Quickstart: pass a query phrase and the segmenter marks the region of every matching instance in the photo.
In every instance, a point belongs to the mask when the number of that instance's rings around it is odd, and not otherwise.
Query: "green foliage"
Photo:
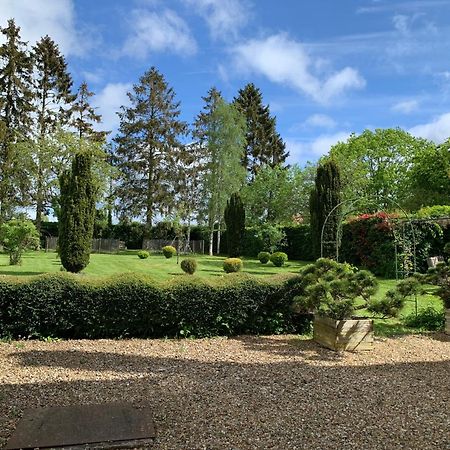
[[[89,282],[66,273],[40,276],[27,281],[4,277],[0,279],[0,337],[27,338],[52,336],[62,338],[122,338],[126,337],[151,338],[186,336],[201,337],[219,335],[254,334],[266,334],[286,332],[302,332],[307,323],[298,320],[290,308],[292,299],[289,295],[289,281],[296,277],[279,277],[269,280],[260,280],[239,274],[234,274],[208,282],[200,280],[194,276],[163,283],[156,283],[149,278],[130,275],[108,279],[101,282]]]
[[[440,311],[430,306],[430,307],[425,308],[418,311],[417,316],[414,312],[408,315],[402,319],[403,323],[408,327],[418,329],[422,331],[442,331],[445,326],[445,316],[444,311],[440,310]]]
[[[284,163],[289,154],[285,149],[285,144],[276,129],[276,119],[270,115],[269,106],[264,106],[260,89],[256,87],[253,83],[249,83],[244,88],[239,90],[238,95],[233,102],[241,112],[246,120],[245,150],[242,163],[249,173],[254,176],[262,166],[267,165],[274,167]]]
[[[223,265],[223,270],[227,273],[239,272],[242,270],[243,266],[243,261],[239,258],[228,258],[224,260]]]
[[[277,267],[282,267],[288,260],[288,256],[286,253],[282,252],[274,252],[270,257],[270,261]]]
[[[168,245],[169,246],[164,246],[162,249],[163,254],[167,259],[171,258],[177,254],[177,251],[175,247]]]
[[[357,297],[365,301],[364,306],[371,301],[371,296],[376,293],[378,286],[375,277],[368,271],[359,271],[355,268],[347,264],[341,264],[327,258],[320,258],[313,264],[306,266],[301,272],[301,279],[293,289],[295,310],[304,313],[317,313],[338,320],[350,319],[355,311]]]
[[[428,272],[422,281],[435,284],[439,287],[436,293],[442,300],[444,304],[445,308],[450,308],[450,263],[441,263],[434,268],[430,268]]]
[[[282,229],[285,234],[284,244],[281,249],[286,252],[291,260],[313,261],[314,259],[312,250],[311,235],[311,228],[309,224],[303,224],[295,226],[285,227]]]
[[[420,219],[437,218],[443,217],[448,218],[450,217],[450,205],[435,205],[423,207],[415,213],[415,217]]]
[[[338,240],[338,229],[341,218],[341,214],[340,207],[336,208],[342,201],[341,194],[341,186],[340,171],[338,165],[330,158],[317,167],[317,172],[315,182],[315,187],[310,196],[310,211],[312,232],[313,250],[316,257],[321,256],[321,245],[322,229],[327,219],[324,230],[323,237],[323,256],[335,257],[336,247],[330,243]]]
[[[27,250],[39,248],[39,234],[35,226],[32,221],[21,219],[14,219],[0,225],[0,242],[5,251],[9,253],[10,261],[10,265],[20,265],[22,261],[22,255]]]
[[[258,253],[257,257],[262,264],[267,264],[270,260],[271,254],[268,252],[264,252],[264,251]]]
[[[229,257],[236,257],[241,256],[242,252],[241,244],[245,229],[245,210],[240,195],[237,193],[233,193],[230,199],[227,203],[224,213],[224,218],[227,230],[227,244]]]
[[[417,156],[428,151],[434,147],[432,143],[423,139],[414,137],[408,133],[398,128],[396,129],[386,129],[366,130],[359,135],[352,134],[345,143],[339,142],[331,148],[329,156],[335,160],[341,170],[343,194],[343,199],[352,199],[360,197],[367,198],[367,203],[359,202],[360,211],[373,211],[373,200],[376,200],[376,209],[392,209],[392,200],[403,205],[409,202],[410,181],[414,178],[413,168]]]
[[[182,270],[186,273],[192,275],[194,274],[197,269],[197,261],[193,258],[187,258],[183,260],[182,260],[180,265]]]
[[[150,256],[149,252],[144,250],[140,250],[139,252],[138,250],[137,256],[141,259],[146,259]]]
[[[308,207],[308,194],[314,183],[315,167],[307,164],[304,168],[294,165],[287,168],[279,166],[273,167],[266,165],[260,167],[253,180],[242,189],[242,196],[246,206],[247,220],[248,225],[257,226],[267,223],[271,225],[293,224],[293,218],[299,215],[302,219],[309,216]]]
[[[94,183],[92,174],[91,155],[87,153],[78,153],[73,159],[71,171],[66,171],[60,178],[61,197],[60,201],[61,207],[59,226],[59,236],[58,245],[62,265],[70,272],[80,272],[88,265],[91,251],[95,217],[95,207],[97,191]]]
[[[255,235],[256,239],[262,243],[262,248],[270,253],[274,252],[277,248],[282,246],[285,238],[285,234],[282,228],[278,226],[267,224],[265,224],[258,227],[253,228]],[[255,252],[252,256],[253,256],[257,253]]]
[[[383,298],[371,301],[368,306],[367,310],[384,318],[391,317],[397,317],[401,309],[404,305],[406,300],[404,296],[399,292],[395,290],[388,290]]]
[[[444,247],[444,253],[448,255],[450,255],[450,242],[447,242]]]

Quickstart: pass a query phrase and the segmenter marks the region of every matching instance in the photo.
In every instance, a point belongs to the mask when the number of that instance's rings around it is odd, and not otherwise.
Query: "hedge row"
[[[0,280],[0,336],[18,338],[54,337],[69,338],[117,338],[126,337],[149,338],[187,336],[201,337],[214,335],[263,334],[304,331],[309,324],[306,319],[295,316],[291,310],[292,296],[289,289],[300,279],[297,275],[279,276],[271,279],[259,280],[240,274],[231,274],[218,281],[204,281],[192,276],[165,283],[158,283],[146,277],[132,276],[93,282],[84,280],[78,276],[63,273],[36,277],[29,281],[5,277]]]

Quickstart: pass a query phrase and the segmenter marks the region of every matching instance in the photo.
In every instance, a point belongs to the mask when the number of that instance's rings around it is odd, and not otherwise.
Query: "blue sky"
[[[401,127],[416,135],[440,142],[450,136],[450,0],[279,0],[62,0],[0,0],[0,24],[13,16],[22,28],[22,36],[31,43],[47,33],[57,41],[67,58],[76,86],[85,79],[96,94],[95,101],[108,129],[115,130],[118,123],[115,113],[127,100],[126,93],[142,74],[153,65],[163,73],[181,101],[182,118],[190,123],[202,107],[201,98],[212,85],[220,89],[227,100],[231,100],[245,83],[252,82],[261,89],[265,101],[277,117],[279,131],[287,143],[291,163],[317,160],[335,142],[346,139],[350,132],[358,133],[367,128]]]

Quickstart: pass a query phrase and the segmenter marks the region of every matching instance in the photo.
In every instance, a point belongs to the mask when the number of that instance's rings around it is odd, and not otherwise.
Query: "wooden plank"
[[[77,445],[109,443],[109,448],[113,448],[112,442],[129,441],[142,439],[146,440],[156,437],[151,408],[137,408],[129,404],[111,403],[113,404],[89,405],[80,405],[64,407],[54,407],[26,410],[16,429],[4,449],[11,450],[33,448],[58,448]]]

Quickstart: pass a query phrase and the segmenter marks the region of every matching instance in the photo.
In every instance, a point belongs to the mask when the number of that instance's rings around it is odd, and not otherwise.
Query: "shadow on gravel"
[[[288,357],[296,355],[296,359],[267,360],[262,354],[259,361],[250,351],[246,363],[212,357],[210,361],[200,361],[181,355],[164,357],[108,352],[91,352],[76,350],[22,350],[11,349],[10,357],[26,369],[30,381],[0,385],[0,447],[5,443],[25,407],[83,404],[126,401],[136,404],[149,404],[153,407],[158,436],[155,448],[300,448],[337,448],[442,449],[448,447],[450,387],[450,361],[372,364],[368,357],[358,365],[343,364],[339,355],[319,348],[310,341],[297,342],[293,339],[245,338],[240,338],[247,350],[269,352]]]

